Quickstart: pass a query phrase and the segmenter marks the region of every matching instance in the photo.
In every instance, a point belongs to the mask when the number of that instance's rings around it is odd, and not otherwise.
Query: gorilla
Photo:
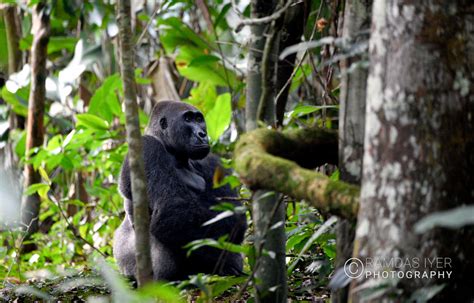
[[[186,279],[190,274],[202,273],[224,275],[240,275],[242,271],[242,255],[207,247],[200,248],[187,257],[183,246],[194,240],[206,238],[217,239],[224,235],[228,235],[228,241],[238,244],[242,242],[247,225],[245,214],[235,214],[203,227],[205,222],[220,214],[209,207],[220,203],[217,198],[222,197],[237,197],[236,193],[227,185],[217,188],[213,188],[213,177],[216,169],[222,169],[219,157],[209,153],[210,150],[204,118],[201,112],[189,104],[173,101],[163,101],[154,106],[149,123],[142,140],[150,215],[150,244],[154,279],[171,281]],[[113,254],[122,273],[127,276],[134,277],[136,269],[135,258],[135,235],[133,227],[133,199],[131,189],[129,164],[126,156],[119,179],[119,190],[124,198],[125,218],[114,234]],[[234,200],[235,207],[241,205]]]

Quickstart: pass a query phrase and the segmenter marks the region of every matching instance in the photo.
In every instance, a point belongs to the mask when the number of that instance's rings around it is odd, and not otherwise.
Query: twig
[[[91,242],[81,236],[79,232],[77,231],[76,227],[71,224],[68,219],[64,212],[60,203],[56,199],[50,190],[48,193],[48,198],[57,206],[59,210],[61,215],[65,221],[68,227],[72,232],[75,237],[81,240],[87,244],[93,249],[99,253],[106,259],[107,255],[94,246]]]
[[[294,1],[288,1],[285,6],[275,12],[271,15],[260,18],[245,19],[240,22],[237,26],[235,30],[235,32],[240,32],[244,26],[249,25],[255,25],[269,23],[274,21],[280,18],[291,5],[296,4]]]
[[[156,7],[148,22],[137,40],[136,45],[138,47],[141,41],[144,37],[149,28],[153,22],[159,11],[160,12],[165,2],[164,0],[163,2],[160,6]]]
[[[279,100],[280,97],[287,87],[287,86],[291,84],[292,80],[295,75],[297,71],[301,66],[305,58],[308,53],[308,49],[306,49],[301,59],[295,68],[285,84],[281,89],[276,96],[275,100]],[[317,27],[317,22],[315,22],[312,32],[310,36],[309,41],[313,40]],[[321,1],[315,20],[318,20],[322,10],[322,6],[324,2],[325,1]]]

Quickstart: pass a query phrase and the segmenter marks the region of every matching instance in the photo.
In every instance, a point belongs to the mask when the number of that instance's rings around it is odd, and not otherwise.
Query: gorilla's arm
[[[220,220],[212,224],[203,227],[202,224],[220,214],[220,212],[214,211],[209,208],[222,202],[215,199],[221,197],[237,197],[237,193],[227,185],[214,189],[212,182],[215,169],[220,165],[220,161],[218,157],[214,155],[210,155],[203,160],[194,162],[192,166],[202,175],[206,183],[206,189],[197,198],[190,201],[181,197],[176,197],[172,201],[166,200],[161,201],[159,207],[155,207],[153,212],[151,225],[152,233],[161,242],[172,245],[181,246],[197,239],[208,238],[212,238],[216,239],[225,234],[228,234],[231,242],[238,243],[242,242],[246,228],[246,221],[245,214],[234,215]],[[241,205],[236,200],[228,201],[239,207]]]
[[[232,189],[229,184],[214,188],[213,179],[216,170],[219,169],[224,172],[224,176],[228,176],[231,172],[231,170],[222,168],[221,160],[216,154],[210,154],[209,156],[199,162],[203,168],[204,177],[206,182],[207,190],[213,198],[238,198],[238,194],[236,190]],[[235,220],[235,224],[230,235],[230,241],[237,243],[241,243],[244,238],[244,234],[247,227],[246,217],[244,213],[239,215],[234,215]],[[228,201],[222,199],[221,201],[217,201],[213,204],[219,204],[223,202],[233,203],[236,207],[243,205],[239,201],[232,199]],[[212,224],[209,228],[213,228]]]
[[[156,163],[164,163],[162,169],[167,169],[166,165],[167,161],[163,158],[167,153],[161,142],[157,139],[151,136],[146,135],[142,137],[143,143],[143,155],[147,180],[156,180],[157,172]],[[131,184],[129,163],[128,154],[124,160],[119,178],[119,191],[125,199],[125,211],[132,219],[133,217],[132,209],[133,211]],[[148,195],[150,198],[150,190],[151,186],[147,186],[148,191]],[[150,206],[152,206],[153,201],[150,200]]]

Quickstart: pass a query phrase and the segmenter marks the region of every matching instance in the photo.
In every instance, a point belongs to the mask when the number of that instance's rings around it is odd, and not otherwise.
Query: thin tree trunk
[[[19,48],[19,42],[21,38],[21,26],[17,11],[17,6],[13,5],[4,5],[4,18],[6,31],[8,42],[7,46],[8,52],[8,73],[12,74],[18,71],[21,66],[21,62],[22,54]]]
[[[17,6],[13,5],[3,5],[2,8],[7,38],[8,60],[8,75],[18,72],[22,64],[22,54],[19,48],[19,42],[21,38],[21,24],[19,19]],[[10,139],[5,148],[5,156],[4,167],[13,169],[11,170],[17,173],[18,161],[19,160],[14,150],[13,144]],[[17,115],[14,111],[10,109],[8,118],[10,133],[15,129],[24,129],[25,120],[24,117]]]
[[[133,200],[134,222],[135,236],[137,273],[136,274],[138,285],[141,286],[152,280],[152,271],[150,251],[149,212],[146,179],[144,171],[143,148],[139,122],[135,77],[134,74],[134,41],[131,29],[131,8],[130,0],[119,0],[117,4],[117,19],[119,30],[120,60],[120,66],[123,84],[126,125],[126,134],[129,147],[129,163],[131,178],[131,184]]]
[[[360,186],[362,165],[365,119],[366,88],[368,73],[368,69],[360,65],[361,61],[368,59],[366,54],[350,58],[341,62],[342,73],[339,118],[339,160],[340,180]],[[345,4],[344,21],[342,35],[345,40],[344,45],[347,50],[355,44],[367,42],[369,36],[361,33],[370,29],[372,0],[346,0]],[[335,268],[342,268],[347,259],[351,257],[353,249],[353,241],[355,234],[355,220],[342,219],[338,221],[337,232],[337,250]],[[348,288],[344,288],[332,293],[331,302],[347,302],[348,294]],[[359,64],[358,67],[349,72],[352,64]]]
[[[44,136],[44,129],[43,125],[45,101],[45,82],[47,75],[46,63],[47,57],[47,48],[50,30],[49,16],[44,2],[40,2],[33,7],[32,21],[33,39],[31,53],[31,84],[28,108],[28,115],[26,135],[26,156],[28,159],[31,150],[43,144]],[[40,199],[37,193],[23,197],[22,204],[22,222],[26,229],[28,235],[38,230],[38,220],[40,204]],[[41,181],[39,173],[35,171],[32,164],[26,164],[24,171],[24,190],[30,186]]]
[[[285,203],[281,202],[278,194],[259,190],[254,193],[254,200],[252,204],[255,233],[255,245],[257,252],[257,265],[255,269],[256,287],[256,302],[286,302],[287,296],[287,279],[285,257],[285,248],[286,238],[284,226],[286,211]],[[252,36],[252,42],[249,53],[247,81],[246,127],[247,131],[257,128],[259,118],[269,125],[273,125],[275,121],[275,107],[274,100],[275,78],[271,76],[275,69],[278,45],[278,38],[277,33],[273,32],[270,24],[259,24],[251,26]],[[277,1],[252,0],[251,5],[251,12],[252,18],[257,18],[272,14]],[[273,41],[267,41],[265,33],[273,35]],[[264,250],[271,252],[272,256],[262,254]],[[281,225],[276,226],[277,222]]]
[[[265,45],[265,30],[268,25],[266,24],[257,24],[251,26],[251,47],[249,48],[249,52],[247,72],[247,91],[246,98],[247,98],[245,110],[246,116],[246,130],[249,131],[257,128],[257,114],[262,88],[262,76],[261,72],[263,52]],[[271,14],[275,6],[275,1],[251,0],[251,18],[260,18]]]
[[[427,277],[402,275],[397,285],[391,284],[381,296],[386,302],[406,300],[418,290],[445,284],[444,290],[432,300],[436,302],[473,302],[474,290],[470,282],[474,268],[474,247],[470,239],[474,239],[474,231],[471,226],[452,230],[437,228],[417,235],[413,226],[428,214],[473,203],[474,165],[474,99],[472,94],[474,79],[474,18],[471,1],[443,1],[434,3],[429,1],[375,0],[373,10],[372,33],[369,49],[370,57],[370,70],[368,84],[364,155],[361,200],[356,237],[354,257],[359,257],[369,273],[382,272],[377,264],[384,266],[384,270],[405,274],[411,271],[445,273],[444,279],[438,275]],[[363,274],[356,284],[370,282],[374,288],[392,281]],[[358,302],[363,299],[364,291],[353,289],[352,300]],[[367,263],[367,259],[388,262],[401,258],[402,262],[394,263]],[[452,273],[450,277],[446,277],[447,271]],[[441,263],[430,263],[439,259]]]

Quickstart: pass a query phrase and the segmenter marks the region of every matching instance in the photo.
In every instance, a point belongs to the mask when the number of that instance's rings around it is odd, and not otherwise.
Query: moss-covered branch
[[[304,199],[317,208],[344,217],[355,217],[358,211],[359,199],[359,187],[343,182],[330,180],[327,176],[305,168],[314,167],[326,163],[337,163],[337,132],[314,128],[312,129],[300,129],[283,132],[265,129],[260,129],[244,134],[237,144],[235,152],[236,170],[244,182],[252,189],[267,189],[283,193],[298,199]]]

